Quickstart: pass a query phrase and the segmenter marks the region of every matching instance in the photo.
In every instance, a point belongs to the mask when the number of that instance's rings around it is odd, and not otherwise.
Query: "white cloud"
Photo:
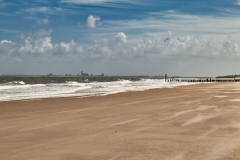
[[[83,4],[87,4],[100,3],[111,2],[114,0],[87,0],[89,1],[83,0],[62,0],[62,2],[70,3]]]
[[[240,54],[238,45],[234,42],[230,40],[229,40],[223,44],[223,50],[224,54],[226,54],[229,58],[233,58],[233,59],[237,57],[235,56],[239,56],[240,58]]]
[[[56,7],[37,7],[33,8],[29,8],[21,10],[21,12],[26,12],[32,14],[38,13],[47,14],[58,15],[66,11],[65,9]]]
[[[131,32],[132,36],[136,36],[138,40],[140,36],[146,36],[156,38],[162,34],[167,32],[170,30],[176,35],[182,36],[187,35],[204,35],[215,38],[219,43],[223,43],[225,41],[225,37],[229,35],[235,35],[239,34],[240,20],[239,16],[230,17],[226,16],[218,17],[212,16],[190,15],[176,12],[171,11],[165,12],[152,13],[149,17],[145,19],[133,20],[116,20],[106,21],[108,20],[103,21],[103,30],[105,27],[106,32],[115,32],[121,30]]]
[[[132,5],[134,5],[134,9],[135,8],[139,6],[145,6],[152,5],[146,1],[127,0],[117,0],[119,1],[113,0],[61,0],[61,2],[66,3],[73,4],[88,5],[92,5],[108,7],[119,8],[131,8],[132,10],[133,6]],[[126,5],[126,4],[130,4],[130,5]]]
[[[49,18],[48,17],[44,19],[41,19],[37,20],[37,25],[48,25],[49,21]]]
[[[62,0],[62,2],[68,3],[83,4],[99,4],[113,2],[117,2],[114,0],[86,0],[88,1],[84,0]],[[135,1],[133,0],[119,0],[118,3],[121,2],[128,3],[132,3]]]
[[[48,54],[52,52],[53,46],[51,42],[51,36],[50,38],[51,31],[40,31],[40,32],[32,36],[26,38],[24,42],[25,42],[24,45],[21,46],[19,50],[20,53],[25,54],[29,54],[44,55]]]
[[[11,55],[13,54],[20,57],[28,57],[29,55],[48,56],[59,56],[57,55],[66,56],[75,56],[83,58],[81,59],[97,58],[101,58],[105,57],[114,56],[117,54],[122,52],[124,47],[123,47],[127,42],[127,36],[122,32],[117,34],[117,35],[110,38],[100,39],[95,41],[93,45],[83,46],[80,44],[78,44],[73,40],[67,43],[66,42],[62,42],[58,44],[53,44],[51,37],[51,31],[43,31],[43,30],[37,33],[26,37],[24,36],[18,40],[23,40],[23,44],[16,44],[10,41],[5,40],[1,41],[0,50],[0,55],[4,55],[10,53],[9,51],[11,50]]]
[[[0,53],[5,54],[7,54],[7,52],[10,53],[8,52],[12,53],[14,51],[15,45],[12,41],[11,41],[4,40],[0,41]]]
[[[186,36],[174,37],[170,31],[171,35],[167,37],[162,36],[158,38],[149,39],[145,39],[140,43],[127,43],[127,37],[125,33],[121,32],[110,38],[99,39],[94,42],[94,44],[90,44],[86,46],[81,46],[83,45],[77,43],[73,40],[68,43],[64,42],[57,44],[52,43],[51,35],[51,31],[43,31],[43,30],[37,33],[23,38],[25,38],[23,44],[17,44],[11,41],[2,40],[0,44],[0,54],[6,54],[8,50],[11,50],[11,54],[22,56],[33,55],[42,55],[46,56],[51,55],[77,55],[83,58],[96,58],[103,57],[108,58],[109,56],[113,57],[117,57],[120,55],[126,58],[140,57],[144,58],[159,57],[163,58],[170,57],[186,58],[197,57],[207,58],[211,57],[220,58],[240,58],[240,54],[238,46],[234,41],[228,39],[220,46],[213,41],[200,36]]]
[[[101,18],[98,16],[89,15],[87,19],[87,25],[86,23],[87,27],[91,28],[95,28],[96,26],[96,21],[99,21]]]
[[[240,0],[236,0],[237,1],[233,4],[237,5],[240,5]]]
[[[38,12],[43,13],[47,13],[51,12],[51,9],[47,7],[37,7],[35,8],[30,8],[23,10],[25,11],[33,13]]]
[[[118,43],[126,43],[127,41],[127,35],[126,37],[125,33],[121,32],[122,33],[118,33],[115,37],[115,38],[117,42]]]
[[[72,41],[68,43],[62,42],[59,44],[54,45],[54,50],[53,48],[52,54],[57,55],[65,55],[70,56],[70,57],[75,55],[79,55],[83,54],[84,49],[83,48],[83,47],[75,43],[74,40],[70,40]]]
[[[91,58],[112,58],[124,53],[126,51],[124,50],[127,40],[127,36],[122,32],[120,33],[119,33],[115,36],[110,38],[100,39],[96,40],[94,44],[87,47],[85,51],[86,54],[87,52],[87,55],[91,55]]]
[[[226,38],[224,43],[222,45],[218,45],[213,39],[209,39],[201,36],[175,36],[171,32],[170,36],[166,33],[156,38],[143,39],[140,43],[130,43],[127,39],[125,32],[116,33],[116,35],[108,38],[97,39],[93,44],[82,45],[72,40],[68,42],[52,43],[51,30],[49,31],[41,31],[35,34],[31,34],[27,36],[23,36],[22,42],[18,43],[12,41],[4,40],[0,41],[0,61],[6,65],[7,63],[14,63],[15,61],[19,61],[31,63],[32,65],[49,63],[49,66],[53,66],[57,63],[60,65],[66,62],[66,66],[79,65],[83,63],[95,64],[93,66],[99,65],[112,64],[106,68],[117,66],[117,64],[125,69],[129,67],[131,69],[125,73],[134,73],[138,70],[141,74],[139,67],[140,65],[142,70],[152,69],[157,67],[174,66],[182,67],[186,69],[189,65],[194,65],[194,62],[198,62],[199,64],[206,65],[212,60],[216,60],[216,64],[220,61],[228,62],[235,61],[240,59],[240,54],[238,45],[231,38]],[[177,68],[175,69],[178,71],[181,69]],[[148,67],[146,66],[151,66],[154,68]]]
[[[221,56],[221,52],[218,52],[219,50],[211,41],[203,39],[202,37],[198,37],[187,36],[183,37],[170,37],[155,39],[144,39],[144,41],[133,47],[133,52],[135,55],[133,56],[152,57],[157,57],[162,58],[173,57],[183,59],[187,58],[196,57],[208,58],[213,56],[218,57],[216,56]]]

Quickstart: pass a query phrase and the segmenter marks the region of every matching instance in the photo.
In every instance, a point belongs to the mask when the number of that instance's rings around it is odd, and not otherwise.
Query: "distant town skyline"
[[[0,74],[20,74],[45,75],[51,73],[62,75],[68,74],[77,75],[84,71],[95,75],[103,73],[110,75],[165,75],[163,74],[182,76],[215,76],[240,74],[239,67],[240,69],[240,0],[186,0],[182,1],[172,0],[151,0],[147,1],[139,0],[121,0],[117,1],[109,0],[54,0],[56,1],[44,0],[25,1],[15,0],[10,1],[4,0],[0,0]]]

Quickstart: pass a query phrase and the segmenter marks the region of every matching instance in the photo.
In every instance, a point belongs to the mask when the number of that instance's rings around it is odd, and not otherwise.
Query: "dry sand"
[[[214,83],[212,84],[202,84],[172,88],[158,89],[140,92],[135,92],[121,93],[112,95],[81,98],[77,97],[67,98],[54,98],[39,100],[0,102],[0,160],[14,159],[31,160],[62,160],[101,159],[105,160],[130,159],[144,159],[169,160],[174,159],[178,160],[209,159],[240,159],[240,83]]]

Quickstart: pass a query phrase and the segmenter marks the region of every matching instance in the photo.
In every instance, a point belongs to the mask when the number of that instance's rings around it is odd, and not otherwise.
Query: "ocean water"
[[[45,98],[58,97],[87,96],[101,95],[105,95],[117,93],[121,92],[136,91],[141,91],[156,88],[170,88],[178,86],[185,85],[193,84],[195,83],[181,82],[166,82],[162,79],[142,79],[137,81],[126,80],[122,80],[110,82],[97,82],[83,83],[72,81],[61,83],[36,84],[27,84],[23,81],[16,81],[8,83],[4,83],[0,84],[0,101],[9,101],[16,100],[33,99]]]

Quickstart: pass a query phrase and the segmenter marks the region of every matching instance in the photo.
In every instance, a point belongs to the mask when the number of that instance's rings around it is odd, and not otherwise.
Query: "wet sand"
[[[18,101],[4,102],[0,102],[0,159],[9,160],[15,159],[28,160],[80,160],[101,159],[105,160],[132,159],[180,160],[207,159],[240,159],[240,83],[215,83],[211,84],[202,84],[170,88],[147,90],[149,91],[121,93],[106,96],[86,97],[56,98]]]

